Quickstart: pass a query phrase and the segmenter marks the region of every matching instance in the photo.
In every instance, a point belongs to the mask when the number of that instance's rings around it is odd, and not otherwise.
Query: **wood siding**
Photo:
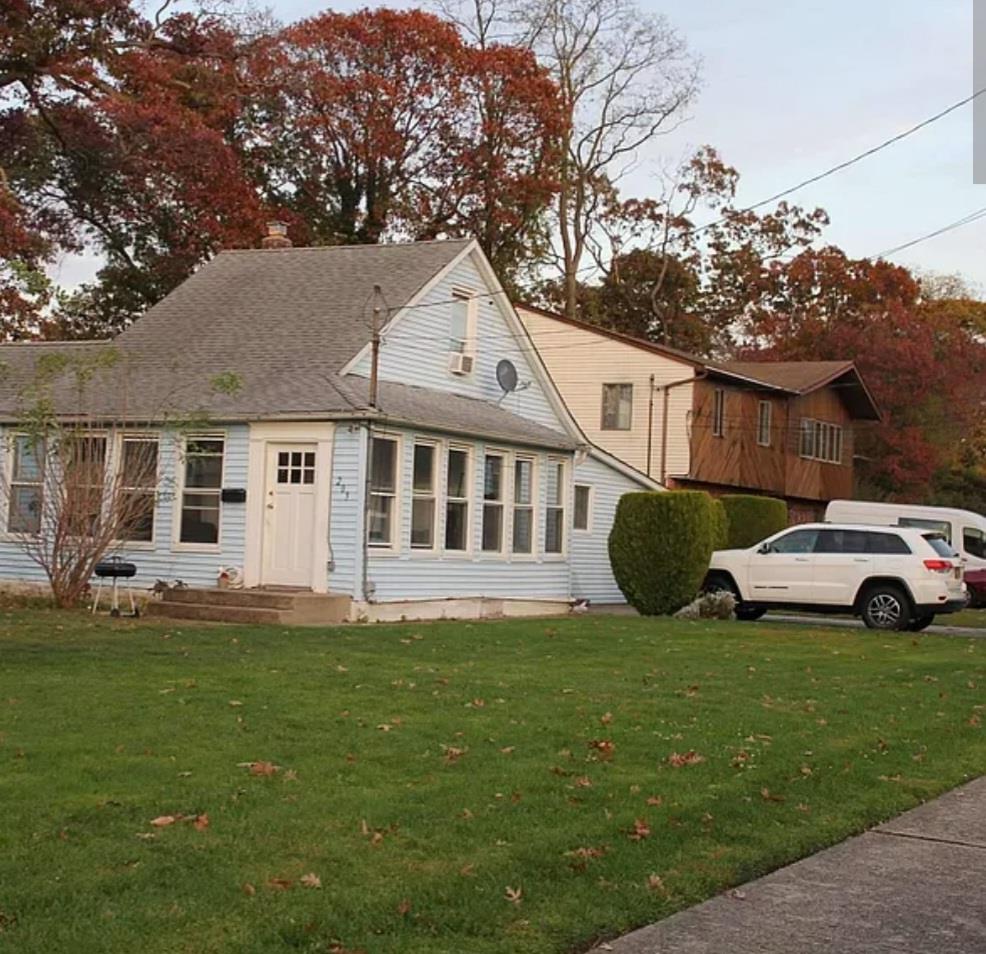
[[[663,402],[666,397],[660,386],[692,377],[695,371],[691,365],[520,307],[518,311],[567,406],[590,441],[633,467],[657,480],[661,480]],[[687,418],[693,402],[691,383],[672,388],[668,393],[668,427],[665,472],[667,476],[686,475],[689,469],[689,446]],[[603,430],[602,425],[602,392],[605,383],[627,383],[633,386],[630,430]],[[651,416],[649,395],[651,374],[656,385]],[[648,419],[651,423],[651,454],[648,462]]]
[[[834,388],[824,388],[803,396],[792,396],[733,386],[712,379],[699,382],[695,388],[695,401],[691,421],[692,468],[688,479],[726,491],[751,491],[804,501],[824,501],[853,496],[853,433],[850,415]],[[804,417],[840,425],[843,430],[842,464],[806,459],[800,456],[800,422]],[[772,408],[769,447],[758,444],[759,401],[769,401]],[[714,393],[719,387],[725,392],[723,436],[714,434]]]

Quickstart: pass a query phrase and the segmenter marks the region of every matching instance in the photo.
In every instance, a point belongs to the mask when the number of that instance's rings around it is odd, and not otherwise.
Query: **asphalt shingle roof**
[[[40,355],[56,352],[80,359],[111,346],[120,357],[113,369],[98,374],[89,387],[84,409],[78,407],[69,374],[54,391],[57,408],[65,414],[84,413],[148,421],[201,413],[216,421],[354,416],[369,416],[367,381],[339,372],[369,341],[373,285],[381,285],[391,314],[405,304],[470,244],[469,239],[389,245],[227,251],[215,257],[111,342],[17,343],[0,346],[0,417],[16,419],[22,406],[21,393],[34,376]],[[380,415],[414,425],[558,448],[575,446],[566,435],[527,421],[490,403],[398,383],[381,382],[378,402]],[[234,374],[237,388],[216,390],[217,376]]]

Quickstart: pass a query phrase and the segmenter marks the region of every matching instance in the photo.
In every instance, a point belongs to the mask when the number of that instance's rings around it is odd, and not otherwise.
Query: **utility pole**
[[[371,362],[369,392],[369,407],[377,410],[378,386],[378,367],[379,361],[381,322],[385,301],[380,284],[374,284],[373,289],[373,304],[371,322]]]

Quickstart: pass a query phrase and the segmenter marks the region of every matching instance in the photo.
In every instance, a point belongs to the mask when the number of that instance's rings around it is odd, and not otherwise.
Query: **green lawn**
[[[109,621],[50,611],[17,611],[0,616],[0,952],[319,952],[513,954],[574,951],[686,906],[869,826],[986,770],[985,712],[986,640],[595,616],[568,620],[311,629],[195,627]],[[159,816],[186,817],[162,828],[150,823]],[[314,874],[321,888],[301,883]]]
[[[986,630],[986,609],[967,609],[958,613],[942,615],[936,618],[936,623],[942,625],[975,628]]]

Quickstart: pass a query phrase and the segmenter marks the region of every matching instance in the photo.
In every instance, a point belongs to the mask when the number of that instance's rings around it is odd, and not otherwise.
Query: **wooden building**
[[[567,406],[589,440],[666,487],[705,489],[713,493],[760,493],[787,499],[792,523],[819,518],[829,500],[853,497],[855,430],[857,423],[879,420],[879,411],[852,361],[712,363],[678,350],[528,306],[516,309]]]
[[[852,361],[821,361],[817,362],[732,362],[706,365],[693,386],[694,399],[689,421],[690,455],[688,473],[668,476],[670,486],[704,489],[714,493],[760,493],[787,499],[791,523],[820,519],[829,500],[853,497],[856,422],[879,421],[879,410]]]

